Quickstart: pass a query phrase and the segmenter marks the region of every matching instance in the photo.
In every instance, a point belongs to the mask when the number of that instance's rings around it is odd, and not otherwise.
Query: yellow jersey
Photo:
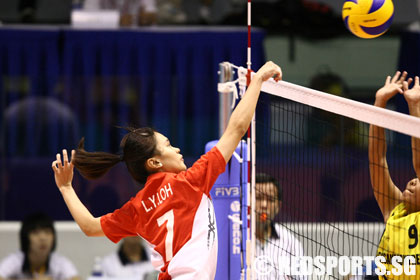
[[[379,276],[379,279],[384,280],[402,279],[407,280],[416,279],[420,279],[420,250],[419,237],[420,223],[419,218],[420,212],[411,213],[407,215],[406,207],[404,203],[400,203],[394,208],[389,217],[377,251],[377,256],[382,256],[386,258],[385,266],[388,273],[383,276]],[[406,275],[411,273],[404,273],[410,269],[407,260],[404,263],[404,258],[408,256],[414,257],[415,263],[415,275]],[[397,257],[401,257],[400,267],[397,265],[393,266],[393,257]],[[392,273],[393,269],[399,269],[396,274]],[[414,264],[410,267],[413,274]]]

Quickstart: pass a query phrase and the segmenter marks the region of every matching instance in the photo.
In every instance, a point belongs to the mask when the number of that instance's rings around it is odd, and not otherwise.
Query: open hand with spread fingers
[[[403,85],[404,96],[409,106],[413,105],[415,106],[419,106],[420,100],[420,85],[419,78],[417,75],[414,80],[414,84],[412,88],[410,90],[409,87],[409,82],[404,82]]]
[[[61,156],[59,153],[56,155],[56,159],[52,164],[52,168],[54,172],[55,180],[56,184],[59,189],[72,187],[71,185],[73,177],[74,171],[74,166],[72,162],[68,157],[67,150],[63,148],[62,154],[63,152],[63,161],[61,160]],[[72,150],[71,159],[73,159],[75,155],[75,150]]]
[[[387,78],[384,86],[377,91],[376,96],[376,102],[378,102],[382,104],[386,104],[392,97],[398,93],[403,94],[403,83],[405,82],[409,84],[413,81],[410,77],[406,82],[407,74],[407,72],[403,72],[397,71],[393,77],[389,76]]]

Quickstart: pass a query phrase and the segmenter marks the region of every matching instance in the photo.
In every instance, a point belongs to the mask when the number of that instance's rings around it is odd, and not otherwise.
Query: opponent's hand
[[[380,103],[376,105],[385,105],[388,101],[390,99],[398,93],[403,94],[403,81],[404,83],[407,77],[407,72],[403,71],[402,75],[400,71],[397,71],[393,77],[389,76],[387,78],[384,86],[377,91],[376,96],[376,102],[374,103]],[[411,83],[412,79],[410,78],[407,82],[408,84]]]
[[[276,82],[282,80],[282,71],[280,67],[271,61],[267,62],[255,73],[262,79],[263,82],[268,80],[269,78],[273,78]]]
[[[403,82],[403,86],[404,96],[409,106],[418,106],[420,103],[420,85],[419,78],[417,75],[414,80],[414,86],[410,89],[409,90],[409,85],[410,83],[406,81]]]
[[[52,168],[54,172],[55,180],[56,184],[59,189],[72,187],[71,184],[72,183],[74,166],[71,160],[70,162],[69,160],[66,149],[63,149],[63,161],[62,163],[61,156],[59,153],[56,155],[56,159],[52,164]],[[75,150],[72,150],[71,158],[73,159],[75,155]]]

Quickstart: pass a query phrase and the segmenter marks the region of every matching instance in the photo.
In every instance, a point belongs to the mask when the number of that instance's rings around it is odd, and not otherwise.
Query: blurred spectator
[[[85,0],[84,5],[84,9],[89,10],[98,10],[103,9],[120,10],[120,26],[145,25],[152,25],[157,23],[157,13],[156,0]]]
[[[56,234],[53,222],[49,217],[44,214],[39,213],[28,216],[23,221],[20,231],[20,244],[21,250],[6,257],[0,263],[0,279],[42,279],[67,280],[65,279],[79,280],[78,272],[72,263],[65,257],[54,252],[56,245]]]
[[[408,29],[409,30],[414,32],[418,31],[416,32],[420,31],[420,20],[418,17],[417,20],[415,20],[409,24]],[[418,15],[420,16],[420,0],[417,0]]]
[[[19,0],[18,7],[18,9],[20,17],[20,21],[23,23],[34,23],[37,5],[37,0]]]
[[[76,0],[63,0],[59,1],[53,0],[10,0],[8,1],[0,1],[0,14],[1,19],[8,23],[40,24],[69,24],[70,12],[72,5],[72,1]]]
[[[71,218],[67,209],[62,207],[60,195],[51,187],[55,184],[45,175],[51,172],[49,160],[44,162],[44,158],[52,157],[60,147],[73,147],[77,144],[79,129],[78,119],[70,106],[52,97],[37,96],[21,98],[9,104],[2,113],[2,120],[0,126],[0,154],[9,161],[2,167],[6,184],[0,184],[4,195],[4,204],[0,203],[4,210],[3,219],[10,220],[20,220],[34,211],[40,211],[51,214],[52,219],[67,219]],[[22,79],[17,79],[16,84],[23,83]],[[26,92],[21,92],[22,96],[27,96]],[[48,203],[45,203],[45,198],[48,198]]]
[[[161,24],[185,24],[187,21],[187,16],[184,10],[183,4],[184,4],[182,0],[157,0],[158,14],[158,23]]]
[[[253,26],[261,27],[273,34],[292,35],[299,35],[310,38],[329,38],[334,37],[345,32],[345,28],[340,16],[336,15],[330,6],[318,0],[252,0],[252,14],[257,16],[252,19]],[[229,12],[222,19],[222,24],[233,25],[245,25],[247,18],[247,1],[235,0],[230,0]]]
[[[85,0],[84,5],[84,9],[88,10],[111,9],[120,11],[120,26],[126,26],[141,25],[139,26],[158,24],[164,25],[167,24],[183,24],[187,23],[187,16],[184,7],[185,3],[181,0]],[[208,19],[210,15],[210,6],[213,0],[201,0],[201,7],[199,12],[201,17]]]
[[[55,155],[56,151],[61,147],[73,147],[77,143],[79,130],[77,117],[69,106],[51,97],[28,97],[12,103],[3,112],[4,119],[0,131],[2,152],[9,157],[22,157],[26,159],[29,157],[39,157]]]
[[[128,278],[134,277],[140,280],[146,279],[151,274],[156,274],[157,276],[158,271],[156,271],[150,261],[147,253],[141,242],[141,238],[137,236],[127,237],[123,239],[117,252],[115,252],[105,257],[102,262],[102,275],[105,277],[113,277],[117,278],[121,277]]]
[[[332,113],[318,109],[314,109],[312,116],[311,116],[308,128],[309,139],[311,143],[315,144],[320,147],[331,147],[336,145],[349,144],[353,145],[358,140],[353,137],[357,136],[352,129],[355,125],[354,121],[348,118],[344,118]],[[348,87],[342,78],[338,75],[329,71],[329,69],[325,69],[314,75],[311,79],[309,87],[313,89],[328,93],[334,95],[347,98],[348,92]]]
[[[209,23],[211,20],[211,9],[213,2],[213,0],[201,0],[199,11],[199,17],[200,23]]]

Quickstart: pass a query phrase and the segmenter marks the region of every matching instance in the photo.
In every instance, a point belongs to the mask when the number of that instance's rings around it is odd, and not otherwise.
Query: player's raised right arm
[[[404,96],[407,102],[410,114],[411,115],[416,117],[420,117],[420,79],[417,75],[414,81],[414,85],[410,90],[409,88],[410,80],[403,83]],[[415,171],[418,179],[420,177],[420,139],[418,138],[412,137],[412,157],[413,167]]]
[[[232,114],[226,129],[219,141],[216,145],[223,156],[226,162],[228,162],[242,137],[243,137],[249,126],[254,113],[261,89],[262,83],[272,77],[277,81],[282,80],[282,73],[280,67],[270,61],[260,68],[254,76],[244,96],[235,109]]]
[[[74,190],[72,186],[73,173],[74,167],[72,162],[68,160],[67,150],[63,150],[63,163],[61,160],[61,155],[57,154],[56,160],[52,164],[52,168],[54,172],[55,180],[57,186],[61,193],[66,204],[74,219],[77,223],[83,232],[88,236],[104,236],[100,222],[100,218],[95,218],[83,204],[78,197]],[[74,158],[75,152],[73,149],[72,154],[72,159]]]
[[[384,217],[384,221],[386,222],[390,214],[397,204],[400,202],[402,195],[401,191],[395,186],[390,176],[386,156],[387,146],[384,128],[373,125],[370,125],[369,136],[369,165],[371,182],[374,194]],[[375,99],[375,106],[385,108],[388,100],[398,93],[403,93],[402,84],[408,74],[405,71],[402,75],[398,71],[392,78],[388,75],[385,85],[377,91]]]

